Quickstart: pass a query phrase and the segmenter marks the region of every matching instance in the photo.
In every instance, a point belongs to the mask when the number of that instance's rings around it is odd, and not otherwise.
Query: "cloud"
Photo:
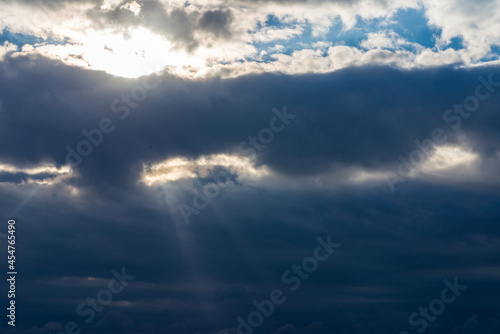
[[[480,47],[428,46],[416,42],[390,23],[401,6],[418,7],[414,2],[292,1],[285,5],[277,1],[215,1],[121,2],[61,2],[53,11],[60,19],[44,17],[35,7],[39,2],[2,2],[0,9],[11,34],[26,45],[2,40],[0,74],[0,208],[6,219],[16,219],[20,274],[18,302],[20,322],[14,331],[1,319],[0,329],[10,334],[46,334],[64,329],[66,323],[75,321],[84,333],[151,333],[237,333],[238,317],[248,316],[275,289],[282,289],[287,299],[258,329],[264,333],[289,333],[380,334],[413,330],[407,318],[438,296],[444,280],[456,277],[470,288],[428,328],[428,333],[498,333],[498,290],[500,238],[499,221],[500,72],[495,60],[467,63]],[[312,254],[318,237],[328,236],[343,246],[294,292],[282,280],[282,273]],[[124,268],[137,278],[88,324],[77,312],[77,306],[106,287],[112,269]],[[214,177],[222,171],[227,176],[217,196],[186,225],[179,211],[179,204],[188,203],[214,183]],[[429,151],[391,192],[385,178],[400,171],[399,156],[411,161],[417,150]],[[92,147],[77,166],[67,163],[68,147],[80,152],[83,144]],[[448,137],[434,147],[420,148],[438,127]],[[362,25],[378,18],[385,22],[373,31]],[[100,135],[102,120],[110,121],[115,130]],[[6,254],[6,233],[1,233],[0,247]],[[285,109],[294,118],[278,117],[274,108],[283,115]],[[30,12],[31,22],[19,19]],[[435,5],[427,5],[422,10],[433,11]],[[34,35],[44,39],[29,42]],[[330,37],[338,32],[341,40]]]
[[[208,31],[218,37],[220,36],[227,37],[231,37],[230,25],[233,19],[232,13],[229,11],[216,10],[214,11],[208,11],[203,14],[200,19],[198,23],[199,27],[203,30]]]
[[[0,6],[5,16],[2,29],[43,39],[43,43],[33,44],[21,53],[38,53],[73,65],[105,71],[119,76],[134,77],[151,73],[150,67],[158,71],[166,67],[173,68],[177,75],[201,77],[228,73],[232,76],[258,72],[317,73],[329,72],[354,65],[390,64],[400,68],[440,66],[454,64],[469,67],[499,60],[494,47],[500,44],[494,19],[498,9],[494,2],[486,1],[473,5],[456,0],[442,3],[407,1],[403,2],[362,0],[354,2],[338,1],[291,1],[285,6],[277,1],[237,2],[218,1],[204,2],[194,1],[186,5],[181,1],[151,1],[139,2],[60,2],[48,10],[39,2],[3,2]],[[411,10],[418,12],[429,34],[429,45],[407,31],[411,28]],[[263,51],[285,41],[291,44],[289,48],[261,57]],[[319,43],[333,44],[329,53],[325,54],[320,47],[303,47]],[[124,71],[125,64],[142,64],[137,69]],[[450,47],[450,43],[457,38],[462,41],[461,47]],[[349,41],[353,34],[362,34],[354,45]],[[397,34],[394,29],[405,33],[405,37]],[[122,71],[112,64],[120,64]]]
[[[486,0],[472,3],[460,0],[451,0],[437,3],[432,1],[423,1],[426,8],[426,15],[429,20],[429,24],[442,30],[439,42],[445,44],[455,37],[463,38],[466,48],[471,59],[478,59],[487,55],[492,45],[499,45],[500,39],[500,35],[498,27],[500,14],[500,6],[496,1]]]
[[[132,91],[137,81],[112,78],[106,75],[58,65],[48,60],[16,57],[1,69],[3,77],[10,79],[2,84],[2,114],[5,120],[2,141],[7,144],[1,148],[3,163],[14,166],[50,163],[59,166],[66,165],[67,145],[77,151],[77,144],[86,138],[83,133],[99,126],[101,119],[108,117],[116,128],[115,132],[104,136],[102,145],[94,148],[92,153],[74,172],[83,178],[81,184],[118,183],[134,184],[140,177],[143,163],[154,164],[173,158],[196,160],[202,156],[238,154],[237,146],[269,124],[273,108],[286,106],[300,120],[289,125],[283,133],[276,133],[273,144],[257,152],[254,168],[265,167],[278,175],[303,177],[332,175],[332,170],[343,170],[356,179],[360,173],[378,175],[395,169],[394,163],[399,155],[407,156],[415,147],[414,141],[426,139],[434,128],[441,127],[449,134],[447,145],[462,147],[478,158],[474,173],[493,168],[499,156],[489,142],[498,135],[494,131],[496,122],[495,103],[499,97],[493,94],[469,120],[457,131],[451,127],[454,123],[443,121],[443,113],[455,103],[462,103],[479,83],[477,76],[499,78],[494,68],[471,71],[455,71],[448,69],[404,72],[387,68],[367,67],[354,68],[320,76],[308,75],[293,77],[282,75],[262,75],[228,80],[188,81],[169,76],[135,108],[128,107],[121,99]],[[31,92],[29,98],[19,99],[21,92],[14,88],[24,86]],[[454,85],[446,81],[450,75],[467,84]],[[45,83],[43,90],[31,89],[29,83]],[[415,87],[436,87],[436,91],[420,92]],[[129,118],[122,120],[120,108],[128,110]],[[42,140],[32,140],[42,129],[44,136]],[[20,126],[23,132],[11,132]],[[371,91],[368,99],[365,91]]]

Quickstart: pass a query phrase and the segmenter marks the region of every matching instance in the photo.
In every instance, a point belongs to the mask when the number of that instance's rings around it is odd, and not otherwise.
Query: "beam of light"
[[[60,183],[74,175],[72,169],[68,166],[57,167],[51,164],[42,164],[37,166],[25,167],[19,167],[4,163],[0,163],[0,173],[9,173],[13,174],[20,173],[27,175],[27,179],[20,184],[28,186],[27,193],[11,214],[12,217],[15,217],[39,191],[40,187],[55,185]],[[79,191],[78,189],[68,185],[66,188],[68,189],[70,194],[74,196],[78,195]],[[51,176],[43,179],[36,179],[35,177],[41,174],[48,174]]]

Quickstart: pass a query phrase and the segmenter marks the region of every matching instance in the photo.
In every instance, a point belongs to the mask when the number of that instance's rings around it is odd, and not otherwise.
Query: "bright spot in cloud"
[[[7,164],[0,164],[0,172],[18,173],[35,174],[47,173],[54,174],[65,174],[71,172],[71,168],[67,166],[63,166],[58,168],[53,165],[44,165],[27,168],[22,168]]]
[[[142,182],[149,186],[160,183],[159,184],[186,178],[208,177],[215,167],[223,167],[233,172],[237,173],[239,177],[257,179],[265,176],[269,174],[269,170],[265,167],[255,167],[252,159],[236,155],[222,154],[215,154],[217,155],[202,156],[197,159],[192,160],[182,157],[178,157],[166,160],[151,166],[143,165],[144,170],[142,178]]]
[[[422,171],[427,172],[431,172],[449,170],[459,168],[464,168],[472,165],[479,157],[476,153],[470,152],[463,148],[458,146],[438,146],[430,158],[424,163],[422,167]]]
[[[0,164],[0,174],[4,173],[15,174],[24,174],[27,176],[26,180],[21,183],[29,184],[52,185],[58,183],[67,178],[71,177],[72,173],[72,169],[68,166],[62,166],[59,168],[55,167],[54,165],[46,164],[38,166],[26,168],[17,167],[12,165],[6,164]]]
[[[132,1],[121,6],[121,7],[119,8],[128,10],[131,12],[136,16],[140,15],[141,7],[136,1]]]
[[[100,32],[96,31],[89,35],[84,43],[81,51],[83,59],[88,63],[91,68],[104,71],[117,76],[133,78],[157,72],[165,67],[172,66],[176,67],[181,66],[185,63],[186,59],[185,55],[181,52],[172,50],[172,45],[162,37],[144,28],[139,28],[134,30],[127,36],[120,34]]]
[[[361,170],[363,169],[359,170],[356,170],[352,171],[352,172],[347,179],[350,182],[357,184],[375,181],[380,181],[385,180],[387,174],[382,172],[376,171]]]

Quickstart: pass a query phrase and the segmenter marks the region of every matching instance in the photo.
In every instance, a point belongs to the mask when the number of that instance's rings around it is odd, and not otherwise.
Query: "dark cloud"
[[[496,329],[500,303],[490,296],[498,295],[500,241],[498,189],[464,188],[458,181],[454,184],[407,182],[393,195],[384,185],[332,189],[292,186],[309,175],[321,174],[333,166],[359,166],[380,170],[391,168],[398,155],[412,152],[415,139],[425,139],[436,126],[448,129],[453,143],[465,138],[481,156],[492,158],[499,124],[498,95],[493,95],[455,132],[441,119],[444,111],[474,92],[479,74],[500,80],[498,68],[459,70],[448,68],[408,71],[374,67],[352,68],[329,74],[292,76],[269,74],[230,79],[184,80],[164,74],[162,83],[123,120],[110,108],[114,100],[132,91],[144,78],[129,80],[61,65],[50,60],[16,57],[0,63],[0,160],[17,167],[32,167],[42,163],[66,164],[66,144],[74,148],[84,137],[81,131],[95,129],[105,116],[117,127],[77,168],[73,178],[51,186],[28,185],[0,182],[0,210],[18,221],[19,326],[9,332],[4,319],[0,324],[6,333],[50,333],[69,321],[76,321],[84,333],[236,333],[237,316],[245,317],[256,308],[252,302],[266,300],[273,289],[283,289],[287,299],[255,332],[270,333],[384,333],[416,330],[408,322],[408,316],[441,295],[443,280],[457,278],[469,288],[431,324],[425,333],[463,332],[472,328],[488,333]],[[220,153],[235,153],[240,143],[269,125],[274,109],[287,105],[287,111],[298,116],[258,156],[258,164],[266,164],[291,184],[288,188],[244,184],[233,174],[233,180],[188,227],[180,217],[176,205],[192,199],[194,189],[209,184],[209,179],[179,181],[149,188],[138,183],[142,163],[155,163],[174,156],[192,157]],[[114,269],[125,267],[135,278],[89,325],[76,312],[77,305],[106,287]],[[283,273],[313,253],[318,237],[330,236],[343,245],[293,292],[281,279]],[[71,187],[80,192],[72,195]]]
[[[13,173],[5,172],[1,172],[0,175],[0,182],[4,182],[19,183],[27,182],[29,179],[39,181],[49,180],[54,178],[58,175],[57,174],[47,173],[39,173],[31,175],[26,173],[19,172]]]
[[[327,333],[382,333],[413,329],[408,323],[408,315],[439,296],[445,278],[457,276],[468,288],[428,331],[435,334],[454,327],[482,309],[481,318],[498,311],[500,304],[488,297],[498,291],[495,270],[499,248],[497,196],[471,196],[470,192],[438,187],[411,188],[397,198],[381,193],[370,193],[360,196],[348,191],[341,194],[270,191],[259,195],[254,190],[235,188],[218,198],[213,209],[207,211],[190,226],[178,225],[151,194],[135,192],[103,202],[95,201],[76,202],[35,196],[16,218],[24,224],[17,233],[22,236],[24,245],[18,261],[26,266],[23,270],[24,283],[17,301],[24,306],[20,315],[31,320],[22,323],[40,327],[51,321],[76,321],[89,333],[119,333],[125,329],[132,333],[214,333],[224,328],[237,327],[236,316],[246,317],[254,308],[251,302],[268,298],[271,290],[278,288],[286,292],[287,299],[259,330],[267,332],[316,333],[320,329]],[[128,301],[130,305],[112,304],[88,327],[75,311],[77,304],[104,288],[111,269],[123,265],[138,278],[115,298],[115,302]],[[306,280],[294,293],[281,280],[281,273],[311,254],[316,244],[315,237],[328,235],[342,244],[341,249]],[[88,276],[103,279],[95,283],[87,280]],[[8,210],[8,202],[2,201],[2,210]]]
[[[3,124],[1,155],[6,163],[26,164],[53,160],[59,165],[66,163],[66,144],[74,148],[84,137],[82,130],[90,131],[98,126],[102,118],[109,118],[116,127],[78,168],[86,182],[108,183],[136,182],[139,164],[156,162],[179,155],[191,158],[218,153],[236,153],[239,144],[268,126],[273,114],[272,109],[287,106],[288,113],[298,116],[263,150],[258,152],[258,164],[266,164],[281,174],[302,176],[325,172],[333,166],[358,166],[370,169],[391,169],[399,155],[407,156],[416,147],[414,141],[428,138],[435,127],[443,128],[449,135],[448,143],[458,142],[464,136],[478,153],[494,157],[500,119],[496,108],[500,95],[492,94],[469,119],[464,119],[460,129],[454,130],[451,123],[443,121],[443,113],[457,103],[462,103],[478,84],[477,76],[500,78],[500,74],[495,68],[470,71],[448,69],[401,71],[385,68],[368,67],[343,70],[331,74],[290,76],[269,74],[226,80],[187,81],[166,76],[158,88],[149,92],[148,97],[135,108],[129,108],[129,117],[122,121],[123,112],[113,112],[110,107],[114,101],[131,92],[142,80],[113,79],[103,73],[82,71],[40,59],[34,64],[24,58],[15,58],[4,64],[2,76],[10,79],[0,82]],[[115,106],[124,107],[125,103],[120,102]]]
[[[208,10],[203,12],[191,11],[186,11],[184,7],[172,8],[164,6],[161,2],[155,1],[145,1],[141,3],[141,9],[140,13],[136,15],[130,11],[122,7],[126,2],[116,6],[111,10],[103,12],[97,6],[88,12],[88,17],[92,19],[100,28],[107,27],[113,27],[118,31],[122,31],[127,34],[128,29],[132,27],[143,26],[154,32],[164,36],[174,43],[176,47],[192,51],[200,45],[204,43],[204,35],[196,36],[196,32],[201,33],[209,34],[217,38],[228,38],[232,36],[231,25],[234,18],[230,9],[222,9]]]
[[[190,14],[180,8],[176,8],[168,12],[160,2],[153,1],[143,3],[141,11],[144,17],[144,25],[151,29],[152,31],[160,33],[168,37],[179,46],[179,44],[189,50],[193,50],[198,45],[198,41],[194,37],[196,22],[198,18],[198,14]]]
[[[232,13],[228,10],[216,10],[214,11],[208,11],[204,13],[200,19],[198,24],[201,29],[212,32],[216,36],[231,37],[230,25],[233,19]]]

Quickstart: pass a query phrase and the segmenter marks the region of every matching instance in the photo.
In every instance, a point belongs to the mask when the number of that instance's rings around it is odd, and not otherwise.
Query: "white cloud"
[[[375,49],[390,48],[394,48],[395,46],[395,42],[396,42],[393,34],[391,35],[385,32],[377,32],[375,33],[369,33],[368,35],[368,39],[365,40],[360,43],[360,46],[366,49]]]
[[[467,1],[468,0],[445,0],[439,1],[423,0],[426,10],[426,15],[429,20],[429,24],[443,30],[439,42],[442,45],[447,45],[452,38],[457,37],[463,38],[464,43],[472,60],[476,60],[486,55],[489,51],[491,45],[500,45],[500,2],[493,0]]]
[[[297,2],[285,4],[271,1],[264,2],[211,0],[207,1],[195,0],[185,7],[185,0],[161,0],[169,14],[175,9],[186,13],[186,27],[175,27],[180,31],[193,28],[192,34],[196,47],[189,49],[180,47],[179,41],[141,22],[141,4],[135,1],[124,2],[107,0],[96,9],[92,3],[67,3],[60,8],[52,9],[18,3],[0,3],[0,29],[8,28],[11,32],[59,40],[56,44],[49,42],[25,47],[18,54],[40,54],[76,66],[105,71],[120,76],[135,77],[168,67],[176,75],[193,77],[223,73],[228,76],[267,71],[278,71],[288,73],[323,73],[351,66],[370,64],[384,64],[405,68],[462,64],[467,67],[480,65],[479,59],[491,55],[491,45],[500,45],[500,4],[492,0],[473,2],[462,0],[427,1],[361,0],[352,2],[332,1],[317,3]],[[435,47],[428,48],[403,38],[383,24],[394,20],[394,12],[408,8],[423,8],[431,26],[443,30]],[[358,47],[340,45],[339,41],[330,41],[324,37],[335,22],[342,22],[344,31],[354,28],[359,19],[368,20],[375,18],[383,19],[377,31],[370,32]],[[196,20],[208,11],[221,9],[228,10],[227,22],[230,34],[215,35],[196,26]],[[125,22],[113,25],[89,14],[91,10],[104,14],[116,10],[129,12],[139,20],[133,24]],[[289,55],[282,54],[288,40],[306,37],[306,32],[311,34],[313,40],[295,46],[303,47]],[[465,49],[455,50],[446,46],[453,37],[463,37]],[[0,60],[10,51],[15,51],[16,45],[4,44],[0,49]],[[259,50],[252,44],[278,42],[275,47]],[[262,50],[272,54],[271,61],[264,63]],[[267,24],[270,16],[282,24]],[[498,60],[493,60],[488,64],[496,64]]]
[[[250,40],[254,42],[268,43],[274,41],[279,41],[288,40],[301,35],[304,30],[301,26],[297,26],[294,28],[285,28],[281,29],[271,28],[265,28],[258,31],[250,36]]]
[[[415,65],[424,67],[431,66],[440,66],[444,65],[455,64],[463,62],[467,63],[467,58],[463,50],[458,51],[450,48],[439,51],[430,50],[430,49],[423,50],[420,54],[416,56],[415,61]]]
[[[0,61],[4,60],[5,55],[12,52],[17,51],[17,46],[14,44],[10,43],[7,41],[5,41],[3,45],[0,45]]]
[[[121,9],[125,9],[131,12],[136,16],[140,16],[139,15],[141,11],[141,7],[136,1],[132,1],[125,4],[120,7]]]

